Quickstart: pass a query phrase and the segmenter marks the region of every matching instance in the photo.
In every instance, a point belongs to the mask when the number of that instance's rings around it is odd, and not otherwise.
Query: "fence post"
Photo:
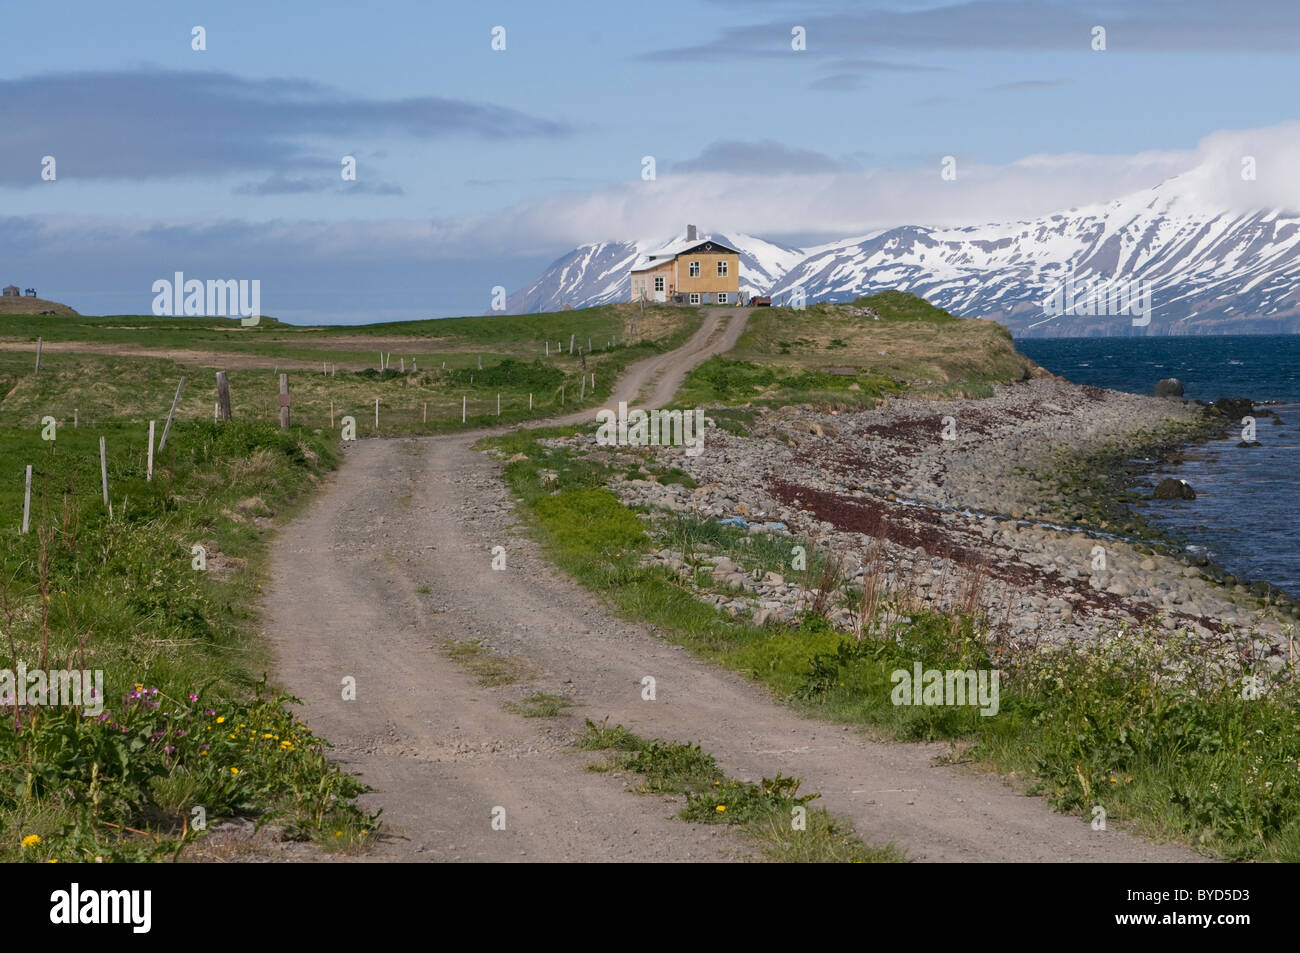
[[[154,455],[154,446],[155,424],[155,420],[150,420],[149,425],[148,451],[147,464],[147,482],[151,482],[152,478]]]
[[[287,372],[279,374],[279,394],[280,416],[280,425],[282,430],[288,430],[290,423],[290,400],[288,378]]]
[[[462,402],[462,423],[466,422],[467,397],[463,395]]]
[[[25,486],[22,529],[22,533],[25,534],[29,532],[30,502],[32,475],[32,466],[27,464],[25,474]]]
[[[36,354],[35,369],[34,373],[38,375],[39,371],[40,363],[43,345],[43,338],[38,337],[37,352]]]
[[[105,437],[101,436],[99,441],[101,464],[101,477],[103,501],[105,506],[110,508],[110,517],[111,515],[111,507],[109,496],[106,462],[106,442]]]
[[[375,403],[375,425],[377,431],[379,427],[379,398],[376,398]]]
[[[225,371],[218,371],[216,374],[218,394],[218,402],[220,419],[228,422],[232,419],[231,400],[228,378]]]
[[[162,435],[158,445],[159,453],[163,450],[168,437],[169,431],[182,391],[185,379],[183,375],[179,381],[177,390],[174,399],[164,426]]]

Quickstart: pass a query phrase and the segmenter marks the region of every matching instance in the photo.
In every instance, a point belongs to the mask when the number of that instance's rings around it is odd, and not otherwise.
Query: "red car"
[[[752,306],[771,306],[771,300],[770,296],[753,296],[750,302]]]

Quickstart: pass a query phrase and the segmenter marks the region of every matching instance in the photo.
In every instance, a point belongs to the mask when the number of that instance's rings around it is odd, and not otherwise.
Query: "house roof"
[[[656,259],[644,259],[640,260],[631,267],[632,272],[648,271],[663,267],[671,264],[673,260],[673,256]]]
[[[703,245],[711,243],[721,249],[733,253],[740,254],[739,250],[728,245],[709,235],[692,240],[680,239],[675,240],[668,245],[656,251],[649,253],[649,257],[654,258],[669,256],[676,256],[693,250]]]

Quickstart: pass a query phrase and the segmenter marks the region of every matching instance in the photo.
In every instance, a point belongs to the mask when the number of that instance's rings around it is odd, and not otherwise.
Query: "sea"
[[[1212,401],[1221,397],[1247,397],[1277,413],[1284,423],[1275,426],[1271,417],[1257,416],[1256,437],[1262,448],[1239,449],[1240,427],[1230,438],[1190,447],[1183,462],[1152,473],[1151,485],[1167,475],[1186,480],[1198,494],[1194,501],[1150,501],[1141,512],[1147,521],[1183,541],[1191,554],[1202,554],[1242,580],[1267,582],[1300,598],[1300,335],[1232,336],[1018,339],[1016,349],[1047,369],[1076,383],[1147,395],[1159,379],[1176,378],[1183,383],[1185,399]]]

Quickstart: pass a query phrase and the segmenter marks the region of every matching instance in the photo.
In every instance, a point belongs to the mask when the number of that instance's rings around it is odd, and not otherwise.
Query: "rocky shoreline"
[[[691,457],[679,447],[605,447],[586,434],[556,441],[623,467],[647,460],[687,475],[686,483],[619,477],[609,484],[626,505],[646,508],[651,522],[677,512],[747,527],[752,532],[803,536],[840,563],[846,591],[870,576],[872,585],[939,609],[977,607],[993,637],[1010,650],[1093,639],[1122,625],[1188,630],[1204,647],[1282,667],[1291,657],[1294,608],[1285,596],[1215,581],[1213,567],[1200,566],[1143,526],[1130,510],[1132,471],[1100,465],[1167,453],[1226,429],[1231,420],[1195,404],[1078,386],[1050,376],[996,387],[992,398],[951,400],[891,399],[868,411],[838,412],[803,406],[753,409],[746,437],[710,426],[702,453]],[[756,622],[793,621],[818,593],[798,571],[755,573],[736,555],[715,555],[707,562],[714,585],[696,586],[698,597]],[[664,547],[648,558],[690,581],[700,577],[695,556]],[[853,612],[835,597],[826,602],[830,622],[848,632],[855,625]]]

